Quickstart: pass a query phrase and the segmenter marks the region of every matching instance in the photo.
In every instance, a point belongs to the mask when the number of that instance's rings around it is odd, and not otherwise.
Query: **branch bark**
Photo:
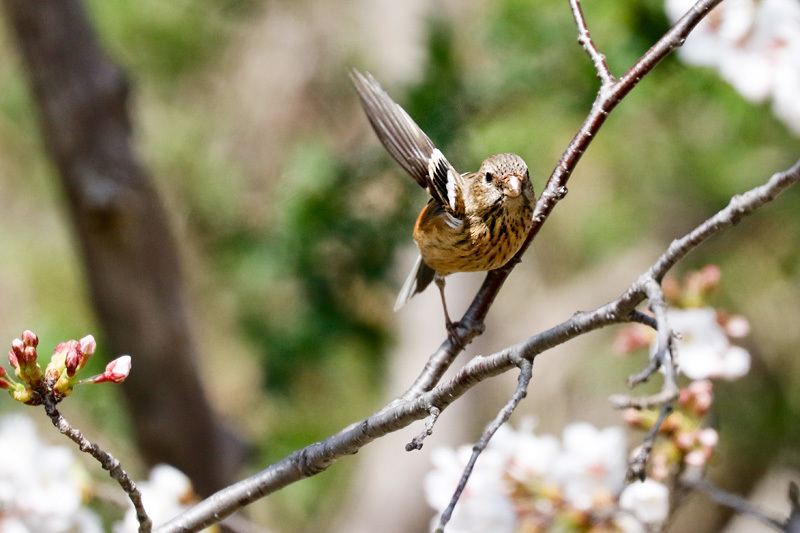
[[[47,150],[54,161],[69,201],[69,207],[89,281],[92,301],[113,353],[131,353],[136,369],[124,387],[140,449],[147,463],[168,462],[189,474],[199,492],[207,494],[228,484],[240,455],[206,401],[195,364],[197,354],[192,338],[176,248],[162,204],[146,172],[139,166],[132,146],[130,121],[126,108],[129,87],[121,71],[103,53],[80,0],[3,0],[4,9],[30,76],[31,86],[40,111]]]

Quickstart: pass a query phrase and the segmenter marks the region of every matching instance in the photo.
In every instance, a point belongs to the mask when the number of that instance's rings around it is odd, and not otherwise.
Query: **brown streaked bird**
[[[535,198],[526,163],[518,155],[509,153],[496,154],[485,159],[477,172],[458,173],[409,115],[393,101],[369,73],[363,74],[353,69],[350,75],[372,127],[389,153],[432,197],[418,216],[413,233],[420,255],[397,299],[394,310],[400,309],[409,299],[435,281],[440,291],[448,332],[454,328],[448,313],[444,292],[445,276],[458,272],[488,271],[502,267],[518,252],[531,228]]]

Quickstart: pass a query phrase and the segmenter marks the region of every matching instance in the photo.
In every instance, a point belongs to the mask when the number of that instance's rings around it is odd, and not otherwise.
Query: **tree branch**
[[[788,170],[773,175],[767,183],[732,199],[730,204],[684,237],[673,242],[665,253],[617,299],[591,311],[577,313],[567,320],[524,341],[488,356],[475,356],[451,378],[410,400],[397,399],[373,415],[348,426],[335,435],[297,451],[259,473],[218,492],[158,529],[156,533],[182,533],[199,530],[218,521],[244,506],[297,481],[323,471],[340,458],[354,453],[377,438],[405,427],[429,415],[435,408],[441,412],[476,384],[533,360],[541,353],[576,337],[609,325],[643,320],[633,309],[647,298],[647,285],[662,277],[677,261],[710,237],[730,226],[737,220],[772,201],[788,186],[800,180],[800,160]]]

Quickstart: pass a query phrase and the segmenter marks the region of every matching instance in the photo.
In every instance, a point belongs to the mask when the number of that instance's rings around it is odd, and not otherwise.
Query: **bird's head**
[[[485,159],[475,177],[474,187],[480,185],[485,196],[484,200],[489,204],[494,204],[498,202],[511,202],[520,201],[531,202],[534,198],[534,191],[529,176],[527,165],[520,156],[510,153],[494,154]]]

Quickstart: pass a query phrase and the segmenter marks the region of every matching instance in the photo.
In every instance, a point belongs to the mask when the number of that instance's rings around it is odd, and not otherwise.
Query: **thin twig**
[[[128,496],[136,511],[140,533],[151,533],[152,523],[144,508],[140,492],[133,481],[121,466],[118,460],[95,444],[86,439],[78,429],[72,427],[59,411],[51,395],[48,395],[44,404],[45,409],[53,424],[60,432],[72,440],[82,452],[87,453],[97,460],[104,470],[108,471],[111,477],[118,482],[121,487]]]
[[[412,441],[405,446],[406,451],[419,450],[422,448],[424,439],[432,434],[434,426],[441,412],[437,407],[434,406],[430,408],[430,414],[425,423],[425,429],[411,440]]]
[[[659,283],[654,278],[644,280],[644,288],[647,296],[650,309],[654,313],[657,326],[657,350],[653,358],[656,362],[657,368],[662,368],[664,372],[664,390],[674,390],[677,395],[676,380],[676,369],[674,353],[675,349],[673,341],[674,336],[667,317],[667,305],[663,291]],[[631,382],[635,386],[639,382]]]
[[[655,330],[657,330],[657,323],[654,317],[643,313],[639,311],[635,310],[630,313],[630,321],[639,323],[650,327]]]
[[[738,495],[730,493],[712,484],[704,479],[698,479],[689,481],[685,480],[681,482],[681,485],[687,488],[699,491],[718,504],[733,510],[738,514],[742,514],[750,516],[758,520],[763,523],[772,527],[779,531],[787,531],[784,527],[785,521],[770,516],[765,512],[752,504],[744,498]]]
[[[615,81],[606,62],[605,56],[598,49],[592,40],[580,5],[580,0],[569,0],[570,5],[578,30],[578,42],[582,46],[589,56],[593,63],[603,87],[610,87]]]
[[[442,514],[435,533],[443,533],[445,527],[451,517],[456,505],[464,490],[478,458],[488,445],[491,439],[497,431],[510,417],[523,398],[527,395],[527,391],[532,375],[532,361],[524,358],[520,364],[520,373],[517,387],[511,398],[486,429],[478,442],[473,448],[472,454],[463,472],[456,489],[447,507]]]
[[[663,405],[658,418],[646,435],[636,455],[627,460],[629,468],[626,475],[627,481],[639,480],[644,482],[646,475],[646,465],[652,451],[659,431],[665,419],[673,410],[673,406],[672,402],[668,402]]]

